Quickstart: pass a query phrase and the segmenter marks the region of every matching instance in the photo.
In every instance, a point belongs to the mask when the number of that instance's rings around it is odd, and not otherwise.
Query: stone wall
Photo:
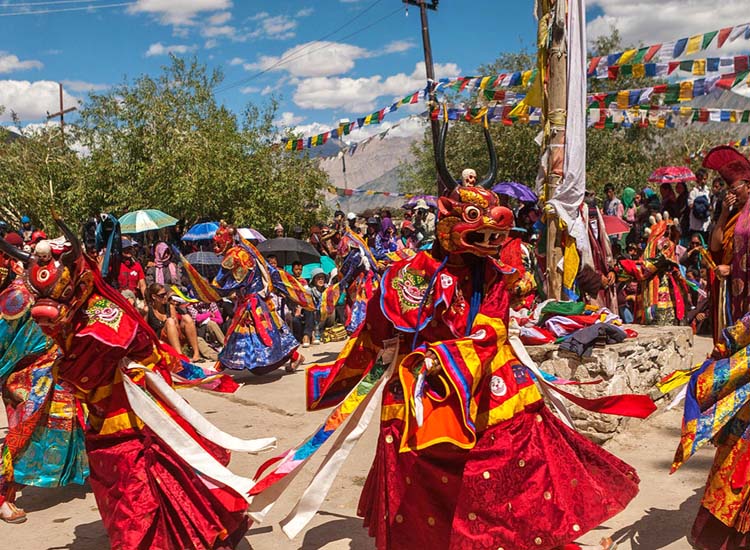
[[[567,352],[561,352],[556,344],[527,347],[528,352],[541,369],[566,379],[580,381],[603,380],[600,384],[576,386],[566,386],[566,390],[588,397],[598,397],[615,394],[632,393],[647,394],[658,400],[662,395],[655,387],[656,382],[666,375],[678,369],[686,369],[693,366],[693,335],[690,327],[663,327],[634,325],[626,327],[638,331],[638,338],[627,338],[623,343],[595,347],[590,358],[580,358]],[[600,444],[610,439],[630,422],[639,420],[588,412],[565,400],[578,431],[593,441]]]

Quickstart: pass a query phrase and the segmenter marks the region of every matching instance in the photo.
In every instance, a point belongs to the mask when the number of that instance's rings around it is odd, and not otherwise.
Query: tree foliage
[[[209,71],[197,61],[173,58],[158,76],[142,75],[131,82],[125,81],[102,94],[91,94],[80,110],[80,121],[72,129],[84,155],[77,157],[69,151],[55,153],[60,159],[37,178],[44,183],[46,175],[59,188],[54,201],[67,216],[79,221],[96,212],[107,211],[118,215],[141,208],[156,208],[192,223],[201,219],[225,219],[238,225],[255,227],[266,233],[276,224],[308,226],[318,218],[322,204],[322,192],[328,177],[307,157],[285,151],[273,141],[276,133],[273,124],[277,106],[274,100],[261,108],[250,103],[239,118],[216,100],[214,90],[223,78],[219,71]],[[13,210],[19,212],[46,212],[48,204],[28,199],[19,192]],[[45,140],[40,136],[23,144],[23,148],[34,150],[37,159],[43,156]],[[17,171],[19,182],[28,180],[27,175],[34,162],[28,160]],[[4,154],[18,159],[17,166],[22,156],[11,150],[16,143],[4,146]],[[43,185],[34,183],[32,190],[41,190]],[[21,183],[11,183],[13,189],[24,187]]]

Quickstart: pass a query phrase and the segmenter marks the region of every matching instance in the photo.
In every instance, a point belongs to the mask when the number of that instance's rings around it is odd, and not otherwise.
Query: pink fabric
[[[171,276],[171,281],[177,281],[176,265],[171,260],[171,252],[168,245],[163,242],[158,242],[155,248],[155,281],[160,284],[164,284],[164,268],[168,268]]]

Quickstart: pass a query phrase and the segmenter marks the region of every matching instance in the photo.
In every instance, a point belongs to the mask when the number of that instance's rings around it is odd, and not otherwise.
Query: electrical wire
[[[8,3],[0,5],[1,9],[25,7],[31,7],[48,5],[69,4],[92,3],[98,2],[103,0],[53,0],[51,1],[32,2],[12,3]]]
[[[16,12],[0,13],[0,17],[21,16],[25,15],[48,14],[60,13],[64,12],[85,11],[95,10],[99,9],[119,7],[135,5],[137,2],[130,1],[132,2],[125,2],[101,5],[91,5],[80,7],[65,8],[28,11],[20,11]]]
[[[217,88],[215,93],[222,93],[238,86],[244,85],[283,64],[311,54],[324,49],[330,48],[333,44],[327,43],[308,51],[299,50],[280,59],[272,65],[249,76],[228,85]],[[380,23],[384,20],[391,17],[402,10],[403,8],[399,7],[364,27],[360,28],[355,31],[340,38],[339,40],[345,40],[373,27]],[[325,36],[310,43],[308,47],[315,45],[329,37],[348,25],[362,15],[368,10],[382,0],[377,0],[345,24]]]

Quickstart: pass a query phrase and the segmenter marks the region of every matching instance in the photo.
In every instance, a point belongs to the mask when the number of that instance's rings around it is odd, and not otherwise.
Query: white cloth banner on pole
[[[585,0],[569,0],[568,7],[566,36],[568,57],[567,83],[568,87],[564,166],[564,176],[556,190],[555,196],[547,202],[555,208],[559,217],[568,227],[572,227],[573,223],[578,216],[578,210],[583,200],[586,187],[586,119],[587,79],[585,12]]]

